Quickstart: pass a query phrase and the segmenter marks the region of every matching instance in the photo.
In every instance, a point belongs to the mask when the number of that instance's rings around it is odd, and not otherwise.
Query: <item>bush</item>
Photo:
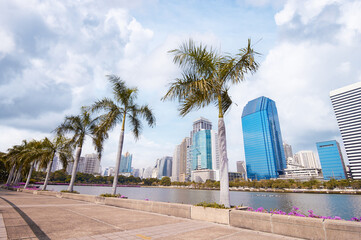
[[[106,193],[104,194],[100,194],[101,197],[116,197],[117,198],[121,196],[120,194],[114,194]]]
[[[79,192],[72,190],[74,191],[62,190],[61,191],[61,192],[66,193],[70,193],[79,194]]]
[[[230,209],[228,208],[227,208],[223,205],[225,204],[219,204],[215,202],[210,203],[206,202],[201,202],[195,205],[196,206],[210,207],[213,208],[226,209]]]

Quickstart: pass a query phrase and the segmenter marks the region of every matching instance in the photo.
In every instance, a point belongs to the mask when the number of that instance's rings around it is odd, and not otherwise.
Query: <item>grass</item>
[[[224,204],[219,204],[215,202],[210,203],[206,202],[201,202],[197,204],[194,206],[199,206],[208,207],[222,209],[230,209],[226,207],[225,208]]]

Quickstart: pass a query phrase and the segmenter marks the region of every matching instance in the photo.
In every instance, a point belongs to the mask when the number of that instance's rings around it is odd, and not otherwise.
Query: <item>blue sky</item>
[[[248,37],[253,40],[255,50],[261,53],[258,59],[260,67],[257,73],[246,78],[245,82],[231,88],[231,96],[235,103],[226,116],[230,170],[236,170],[235,161],[244,160],[242,133],[240,115],[247,102],[259,96],[266,96],[276,101],[278,109],[283,139],[293,146],[294,152],[301,150],[316,150],[315,142],[334,139],[342,143],[329,97],[329,91],[361,80],[361,72],[359,65],[361,58],[361,2],[337,0],[273,1],[264,0],[214,1],[157,1],[153,0],[119,1],[12,1],[0,0],[0,151],[4,151],[24,139],[39,139],[51,135],[51,131],[63,121],[65,115],[78,114],[81,106],[92,104],[96,100],[111,94],[105,74],[117,74],[130,86],[137,86],[139,90],[139,104],[147,103],[152,107],[157,119],[157,126],[153,128],[144,127],[143,135],[137,143],[127,131],[124,150],[133,154],[133,166],[137,168],[152,166],[157,158],[167,155],[172,156],[174,149],[191,130],[193,120],[201,116],[208,118],[217,126],[217,112],[213,106],[194,112],[183,118],[179,117],[176,103],[159,101],[167,89],[167,84],[181,74],[167,51],[176,48],[184,41],[191,38],[232,54],[246,45]],[[106,142],[102,162],[103,167],[114,166],[118,138],[120,130],[116,127]],[[93,153],[93,148],[88,142],[82,154]]]

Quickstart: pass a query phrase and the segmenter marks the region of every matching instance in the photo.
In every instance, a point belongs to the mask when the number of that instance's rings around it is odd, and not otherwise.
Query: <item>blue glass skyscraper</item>
[[[191,146],[192,156],[192,169],[194,170],[205,169],[212,169],[212,151],[211,134],[211,130],[203,130],[205,129],[197,131],[193,134],[192,147]]]
[[[340,148],[338,141],[332,140],[331,141],[327,141],[321,142],[316,143],[322,169],[323,175],[325,180],[330,180],[331,178],[338,179],[344,179],[346,178],[345,167]]]
[[[122,155],[120,163],[119,173],[129,173],[131,172],[132,160],[132,154],[129,154],[128,152],[124,155]]]
[[[242,123],[245,155],[246,161],[247,175],[249,179],[265,179],[276,178],[281,174],[283,174],[283,169],[286,168],[286,161],[283,149],[283,145],[277,110],[275,102],[268,98],[262,96],[247,103],[243,110],[242,119]]]

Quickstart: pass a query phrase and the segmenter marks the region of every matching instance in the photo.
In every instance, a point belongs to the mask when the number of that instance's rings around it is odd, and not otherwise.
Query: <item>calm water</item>
[[[316,215],[339,216],[344,219],[349,219],[353,217],[361,217],[361,195],[324,194],[287,193],[238,192],[230,191],[231,205],[242,205],[254,208],[262,207],[266,209],[279,209],[283,211],[288,212],[295,206],[299,207],[301,211],[307,213],[311,208]],[[197,190],[185,189],[130,187],[118,187],[117,192],[128,197],[130,199],[138,199],[142,200],[147,199],[155,201],[170,202],[190,204],[195,204],[203,201],[212,202],[219,202],[219,191],[215,190]],[[98,195],[111,192],[111,187],[77,186],[73,189],[83,194]],[[66,190],[67,186],[55,185],[49,185],[47,190],[56,190],[54,191]]]

